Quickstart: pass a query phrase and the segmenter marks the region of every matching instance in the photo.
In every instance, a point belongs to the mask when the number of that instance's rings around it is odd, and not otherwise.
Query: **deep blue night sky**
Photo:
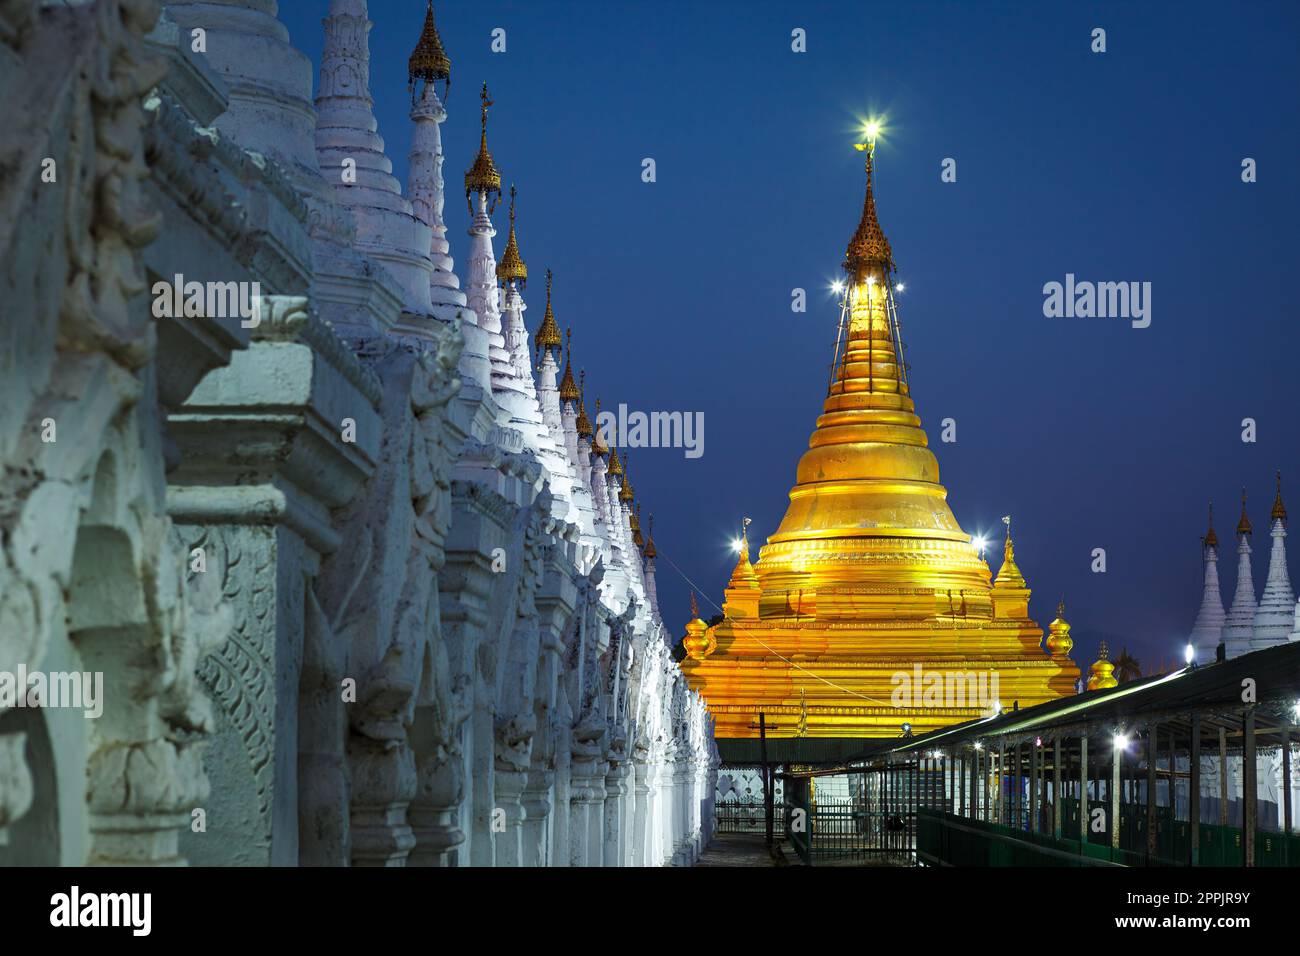
[[[635,409],[703,411],[706,454],[693,461],[674,449],[633,450],[631,476],[644,511],[654,511],[662,611],[677,632],[688,615],[688,587],[663,558],[670,558],[717,603],[735,558],[727,547],[742,514],[752,516],[755,546],[776,528],[823,397],[838,313],[829,289],[861,211],[862,156],[849,147],[868,113],[886,117],[878,158],[878,210],[908,290],[899,302],[914,394],[956,516],[968,532],[1000,533],[1000,515],[1013,514],[1019,563],[1035,593],[1031,611],[1045,625],[1064,593],[1081,665],[1094,660],[1099,637],[1130,648],[1145,664],[1178,659],[1199,602],[1206,501],[1217,502],[1225,601],[1234,587],[1236,501],[1245,484],[1256,529],[1256,589],[1263,590],[1274,470],[1280,467],[1291,506],[1300,513],[1300,452],[1297,448],[1296,248],[1300,5],[713,2],[508,2],[441,0],[434,7],[454,72],[445,133],[448,228],[462,281],[468,243],[460,180],[478,145],[478,87],[486,78],[494,97],[489,144],[506,181],[518,184],[520,246],[534,277],[555,269],[557,321],[574,329],[575,363],[588,369],[588,396]],[[423,21],[424,0],[371,0],[371,85],[381,132],[403,183],[410,140],[405,64]],[[1139,331],[1122,319],[1044,318],[1042,286],[1070,272],[1082,280],[1152,282],[1152,326]],[[319,64],[326,0],[281,0],[280,13],[295,43]],[[957,444],[939,443],[939,421],[957,419]],[[545,292],[540,280],[528,288],[535,328]],[[808,313],[791,313],[792,288],[808,289]],[[489,52],[493,27],[507,30],[507,53]],[[1094,547],[1107,549],[1108,573],[1089,571]],[[1092,28],[1107,29],[1107,53],[1090,52]],[[1241,442],[1241,419],[1258,420],[1258,442]],[[1258,183],[1241,182],[1242,158],[1258,161]],[[944,157],[957,159],[957,183],[939,181]],[[642,158],[656,159],[658,182],[641,182]],[[807,30],[807,53],[791,52],[793,28]]]

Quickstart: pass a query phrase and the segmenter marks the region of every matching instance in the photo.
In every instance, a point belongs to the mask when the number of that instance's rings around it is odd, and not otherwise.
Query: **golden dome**
[[[1046,646],[1053,657],[1068,657],[1074,641],[1070,636],[1071,627],[1064,617],[1064,600],[1058,604],[1057,617],[1049,625],[1049,634],[1046,640]]]
[[[608,475],[614,477],[622,477],[624,470],[618,455],[616,447],[611,447],[610,452],[610,459],[607,471]]]
[[[605,443],[600,433],[599,427],[593,431],[592,440],[592,447],[594,452],[598,455],[603,457],[609,455],[610,450]],[[598,397],[595,404],[596,416],[596,422],[598,426],[600,419],[601,401]]]
[[[515,225],[515,210],[516,188],[512,185],[510,192],[511,199],[509,213],[510,225],[508,241],[496,269],[498,280],[505,284],[516,280],[521,288],[525,286],[528,273],[526,265],[522,259],[518,247]]]
[[[539,364],[544,353],[549,350],[558,360],[559,350],[562,343],[561,334],[553,313],[551,300],[552,272],[548,269],[546,275],[547,288],[546,295],[546,303],[543,320],[536,333],[534,340]]]
[[[1087,684],[1087,689],[1092,690],[1112,688],[1118,686],[1118,682],[1114,676],[1114,666],[1108,659],[1108,651],[1105,641],[1101,641],[1098,660],[1091,665],[1089,678]]]
[[[1275,500],[1271,512],[1271,519],[1275,521],[1279,520],[1286,522],[1287,518],[1287,514],[1282,500],[1280,488],[1281,475],[1279,470],[1276,475],[1277,485],[1277,490]]]
[[[465,183],[467,203],[473,216],[473,206],[468,202],[473,193],[478,192],[488,197],[495,196],[489,207],[489,213],[493,212],[501,194],[501,179],[487,146],[486,133],[488,110],[494,103],[489,97],[485,81],[481,93],[481,137],[480,148],[472,166],[465,174]]]
[[[1242,503],[1241,516],[1236,529],[1237,535],[1248,535],[1252,534],[1252,527],[1246,513],[1246,492],[1243,487],[1241,499]]]
[[[435,24],[432,4],[432,0],[429,0],[422,32],[418,42],[408,61],[408,85],[414,94],[416,80],[422,80],[427,84],[431,84],[438,80],[445,80],[444,97],[450,85],[451,62],[444,49]]]
[[[1209,526],[1203,542],[1206,547],[1213,547],[1217,548],[1219,542],[1213,526],[1213,505],[1211,501],[1209,505]]]
[[[645,544],[643,549],[644,557],[648,560],[655,558],[657,553],[653,538],[653,513],[648,518],[648,531]]]
[[[893,270],[892,250],[877,217],[874,199],[874,183],[873,147],[868,144],[866,164],[867,185],[862,216],[859,225],[848,246],[843,266],[855,281],[862,281],[870,273],[877,272],[883,276]]]
[[[571,335],[571,329],[567,329],[565,337],[565,366],[559,388],[559,394],[561,401],[576,402],[580,400],[580,392],[571,371],[571,349],[570,345]]]

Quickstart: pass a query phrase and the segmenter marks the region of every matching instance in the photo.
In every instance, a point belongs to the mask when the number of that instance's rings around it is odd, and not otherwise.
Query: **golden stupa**
[[[1016,563],[1008,518],[1002,565],[995,581],[980,552],[949,510],[936,459],[913,405],[895,310],[892,251],[876,216],[872,143],[867,143],[866,195],[860,224],[848,247],[840,347],[824,406],[799,467],[785,518],[751,565],[747,532],[742,530],[739,559],[725,593],[723,621],[709,628],[694,614],[681,666],[691,686],[707,699],[719,739],[756,737],[761,711],[774,736],[849,738],[914,735],[1013,706],[1026,707],[1074,692],[1079,670],[1069,656],[1068,626],[1045,650],[1042,630],[1028,615],[1029,589]]]

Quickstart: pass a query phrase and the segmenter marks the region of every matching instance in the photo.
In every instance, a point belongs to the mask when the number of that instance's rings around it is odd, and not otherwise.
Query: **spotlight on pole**
[[[1190,667],[1195,667],[1195,662],[1196,654],[1194,645],[1190,642],[1185,646],[1184,656],[1186,664]]]

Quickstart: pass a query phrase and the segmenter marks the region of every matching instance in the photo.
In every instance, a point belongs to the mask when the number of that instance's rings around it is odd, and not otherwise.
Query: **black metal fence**
[[[765,819],[764,804],[761,798],[741,798],[730,796],[715,803],[715,832],[724,833],[765,833]],[[784,812],[784,806],[778,801],[775,805],[775,818],[778,828]]]

